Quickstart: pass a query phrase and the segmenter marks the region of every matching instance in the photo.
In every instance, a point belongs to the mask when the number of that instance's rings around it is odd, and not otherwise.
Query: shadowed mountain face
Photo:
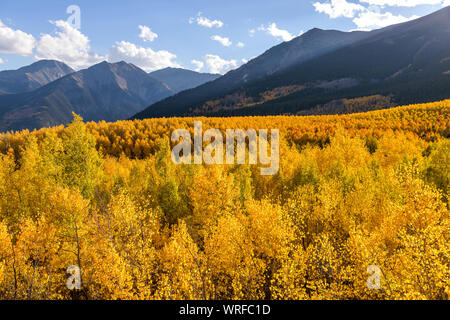
[[[200,73],[189,70],[178,68],[166,68],[161,70],[150,73],[150,76],[166,84],[176,93],[189,89],[197,87],[203,84],[215,80],[221,76],[217,74],[204,73]]]
[[[317,107],[342,98],[355,98],[379,95],[392,98],[395,103],[402,104],[444,99],[450,97],[450,8],[445,8],[428,16],[412,21],[367,33],[344,33],[314,29],[296,39],[273,48],[258,58],[218,79],[195,89],[186,91],[155,104],[138,114],[136,118],[171,116],[210,115],[218,116],[284,114],[293,114]]]
[[[370,32],[344,32],[333,30],[323,30],[315,28],[296,38],[288,42],[283,43],[270,49],[237,70],[231,72],[226,76],[234,80],[235,85],[240,85],[241,82],[246,83],[265,77],[286,69],[296,64],[304,62],[355,42],[368,37]]]
[[[0,71],[0,94],[10,94],[26,92],[34,90],[74,72],[74,70],[62,62],[51,60],[42,60],[28,66],[15,70]]]
[[[351,32],[347,33],[333,30],[329,31],[317,29],[312,29],[304,34],[288,42],[285,42],[270,49],[261,55],[236,70],[230,71],[225,75],[213,81],[200,86],[194,89],[185,91],[166,100],[162,101],[160,105],[152,106],[136,117],[164,116],[166,111],[168,116],[176,114],[183,114],[188,109],[192,107],[232,92],[234,90],[254,81],[265,78],[277,72],[287,69],[293,65],[313,59],[313,58],[346,46],[369,36],[370,32]]]
[[[139,111],[147,105],[165,98],[175,93],[168,86],[152,77],[144,71],[133,65],[122,62],[111,64],[104,62],[81,71],[73,73],[46,85],[34,91],[20,94],[0,96],[0,131],[38,128],[68,123],[72,120],[72,112],[79,114],[87,121],[114,121],[127,118]]]

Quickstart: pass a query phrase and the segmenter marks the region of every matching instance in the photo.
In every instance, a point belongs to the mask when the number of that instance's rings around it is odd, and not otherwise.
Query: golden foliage
[[[280,129],[280,172],[273,176],[261,176],[256,165],[175,165],[171,160],[168,138],[173,129],[186,128],[192,132],[193,119],[157,119],[85,124],[77,116],[71,125],[32,132],[6,133],[0,137],[0,299],[450,299],[450,220],[448,200],[449,184],[449,101],[440,102],[344,116],[215,118],[202,118],[204,130],[208,128],[275,128]],[[67,268],[73,264],[81,268],[82,290],[69,291],[66,286]],[[372,290],[367,286],[369,265],[381,269],[381,288]]]

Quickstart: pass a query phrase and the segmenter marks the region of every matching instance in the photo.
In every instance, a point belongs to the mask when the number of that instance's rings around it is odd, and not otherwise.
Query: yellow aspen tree
[[[205,300],[211,298],[211,285],[204,262],[204,257],[190,236],[186,224],[181,220],[178,225],[174,228],[172,238],[160,252],[160,272],[158,282],[158,289],[154,296],[158,299],[177,300],[191,299],[192,300]]]

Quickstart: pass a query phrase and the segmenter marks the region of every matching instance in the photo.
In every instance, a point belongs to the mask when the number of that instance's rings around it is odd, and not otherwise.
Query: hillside
[[[450,99],[439,102],[397,107],[390,109],[344,115],[306,116],[274,116],[219,118],[215,117],[201,118],[156,118],[152,119],[119,121],[111,123],[103,122],[87,122],[87,128],[95,136],[97,148],[104,154],[117,157],[123,154],[130,158],[136,158],[141,159],[149,157],[157,151],[158,140],[168,138],[173,130],[186,128],[192,133],[194,120],[202,120],[204,129],[213,128],[220,129],[223,133],[230,128],[254,129],[265,128],[278,128],[285,139],[300,146],[310,143],[322,145],[328,141],[338,127],[342,127],[351,132],[368,138],[381,136],[387,131],[409,132],[427,141],[432,141],[441,137],[450,138]],[[5,153],[12,148],[18,153],[27,138],[31,135],[35,136],[40,140],[45,138],[47,132],[54,132],[60,135],[64,132],[64,125],[51,128],[44,128],[32,133],[27,130],[15,133],[8,133],[0,134],[0,152]]]

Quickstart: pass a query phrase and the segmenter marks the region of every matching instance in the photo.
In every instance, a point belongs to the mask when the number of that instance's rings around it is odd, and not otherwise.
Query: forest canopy
[[[450,100],[343,116],[297,116],[218,118],[200,118],[205,128],[280,129],[280,170],[275,176],[260,176],[258,167],[253,165],[175,165],[171,160],[170,132],[182,128],[192,130],[193,118],[154,119],[116,122],[85,123],[76,114],[70,125],[32,131],[11,132],[0,135],[0,299],[392,299],[450,299],[450,220],[448,199],[450,172]],[[70,291],[66,286],[67,268],[73,265],[80,267],[82,283],[80,290]],[[371,290],[367,285],[371,265],[381,270],[381,288]]]

